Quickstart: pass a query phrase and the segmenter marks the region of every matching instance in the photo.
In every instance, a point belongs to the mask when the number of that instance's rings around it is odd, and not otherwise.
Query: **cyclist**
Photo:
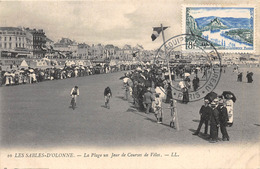
[[[73,87],[70,94],[72,97],[73,98],[75,99],[75,107],[76,105],[76,99],[78,95],[79,97],[79,90],[78,86],[74,86],[76,87]]]
[[[108,87],[106,87],[104,91],[105,103],[105,107],[109,109],[110,109],[109,100],[111,96],[112,98],[112,93],[110,88]]]

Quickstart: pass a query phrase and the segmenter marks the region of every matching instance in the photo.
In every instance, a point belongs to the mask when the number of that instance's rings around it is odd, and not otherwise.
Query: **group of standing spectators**
[[[120,67],[114,66],[113,67],[109,66],[80,66],[72,65],[68,66],[66,65],[62,67],[61,66],[57,67],[47,68],[19,68],[19,66],[16,67],[12,66],[13,67],[7,70],[3,70],[0,66],[1,71],[0,82],[1,87],[2,86],[9,86],[16,85],[29,84],[41,82],[49,80],[54,80],[85,76],[104,73],[109,73],[118,71],[123,70],[130,70],[132,66],[120,65]]]
[[[233,124],[233,102],[231,98],[234,96],[230,95],[225,96],[221,95],[211,101],[206,98],[204,98],[204,105],[201,107],[199,112],[200,116],[200,121],[197,130],[192,134],[195,135],[199,135],[202,125],[205,124],[204,135],[208,135],[208,127],[210,122],[210,129],[209,136],[207,139],[212,143],[217,143],[219,139],[218,140],[219,127],[222,134],[222,140],[224,141],[228,141],[231,139],[230,138],[227,131],[227,127],[231,127]]]
[[[19,69],[19,68],[15,70],[3,71],[1,73],[1,85],[9,86],[14,85],[28,84],[42,82],[48,80],[53,80],[64,79],[74,77],[85,76],[89,75],[94,74],[93,69],[91,69],[83,67],[66,67],[66,66],[63,68],[53,68],[41,69],[37,68]]]
[[[248,83],[252,83],[253,81],[253,72],[251,72],[247,71],[247,76],[246,74],[247,82]],[[243,72],[239,72],[237,77],[237,81],[240,82],[244,81],[243,80]]]
[[[172,87],[167,74],[167,70],[165,70],[161,67],[155,65],[148,68],[146,67],[140,67],[132,71],[125,74],[123,78],[126,94],[126,96],[128,92],[133,98],[133,103],[137,105],[140,111],[142,111],[148,114],[152,111],[155,115],[158,123],[162,123],[162,116],[163,112],[162,105],[163,97],[166,103],[172,103],[173,100],[172,95]],[[194,134],[195,135],[199,135],[202,125],[205,124],[204,136],[208,134],[208,127],[210,123],[209,137],[208,138],[210,142],[214,143],[218,141],[219,127],[222,134],[222,141],[229,141],[230,139],[227,131],[227,127],[231,127],[233,124],[233,103],[234,98],[231,98],[235,95],[223,95],[218,96],[212,100],[205,98],[204,103],[199,112],[201,116],[200,122],[198,127]],[[189,97],[188,92],[193,87],[194,92],[198,89],[200,85],[200,81],[197,73],[201,70],[196,68],[197,72],[190,72],[195,75],[192,81],[189,74],[185,75],[188,72],[184,72],[183,75],[179,75],[182,79],[178,86],[183,90],[183,103],[189,103]],[[204,71],[207,71],[206,67]]]
[[[141,65],[136,69],[124,74],[126,75],[120,79],[123,79],[126,98],[127,100],[129,94],[133,99],[133,103],[138,107],[140,111],[144,111],[146,113],[154,112],[156,116],[158,124],[162,122],[162,111],[161,104],[164,99],[166,104],[172,102],[172,86],[169,79],[169,74],[167,69],[161,65],[153,65],[142,67]],[[189,103],[189,95],[188,91],[191,90],[195,90],[195,91],[199,88],[200,84],[200,80],[197,73],[207,71],[209,69],[205,66],[198,67],[198,66],[187,67],[182,66],[180,67],[171,67],[171,79],[176,80],[180,79],[181,81],[178,87],[180,87],[183,92],[183,103]],[[191,81],[190,74],[194,74],[194,77]]]

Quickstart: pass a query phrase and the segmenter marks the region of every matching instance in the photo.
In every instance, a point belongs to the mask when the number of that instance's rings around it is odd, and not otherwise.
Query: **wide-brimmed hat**
[[[228,94],[227,93],[226,98],[229,99],[233,98],[233,95],[232,94]]]

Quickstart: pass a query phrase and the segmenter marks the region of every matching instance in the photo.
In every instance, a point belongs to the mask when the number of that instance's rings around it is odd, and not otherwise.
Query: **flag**
[[[154,27],[153,30],[153,34],[151,35],[152,41],[153,41],[158,37],[162,30],[162,28],[160,27]],[[163,30],[167,29],[169,27],[163,27]]]

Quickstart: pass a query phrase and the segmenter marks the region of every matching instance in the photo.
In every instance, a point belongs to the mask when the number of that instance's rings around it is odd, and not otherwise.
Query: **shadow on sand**
[[[204,134],[200,132],[198,135],[193,135],[196,136],[197,136],[206,141],[209,141],[209,135],[208,134]],[[190,132],[191,130],[192,134],[196,132],[197,131],[193,129],[189,129]]]
[[[199,120],[193,120],[191,121],[199,123],[201,121]]]

